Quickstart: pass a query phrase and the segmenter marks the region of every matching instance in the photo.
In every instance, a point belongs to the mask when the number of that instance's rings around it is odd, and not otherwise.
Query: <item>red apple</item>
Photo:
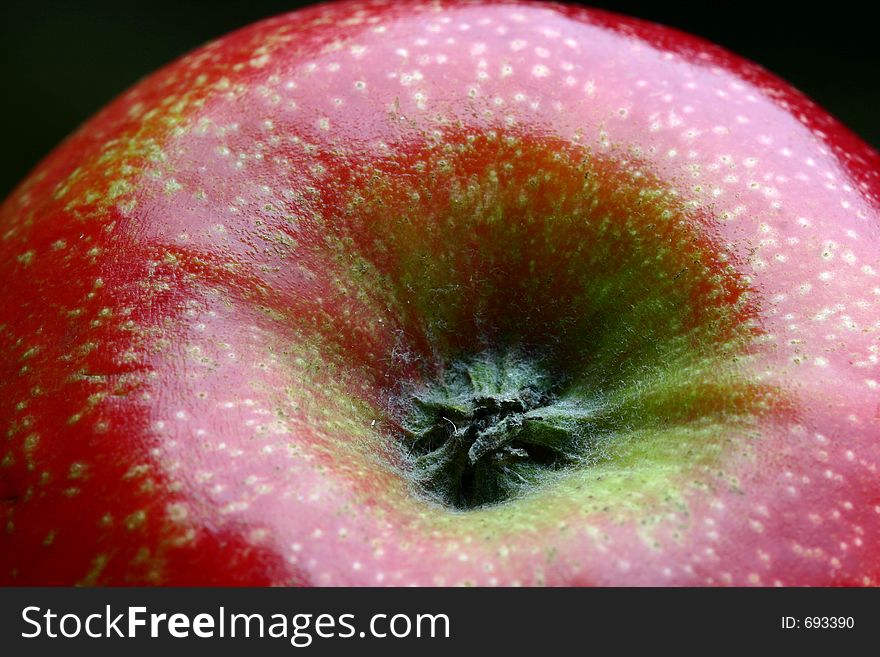
[[[318,6],[258,23],[201,48],[138,84],[72,135],[5,201],[0,216],[0,418],[3,424],[0,584],[875,585],[880,581],[880,161],[877,154],[808,99],[766,71],[713,45],[667,28],[592,10],[545,3],[443,1],[427,3],[355,2]]]

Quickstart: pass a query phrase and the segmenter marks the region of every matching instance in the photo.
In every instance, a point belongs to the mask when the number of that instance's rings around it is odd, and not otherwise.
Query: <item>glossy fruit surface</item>
[[[875,585],[880,574],[880,231],[878,155],[810,101],[758,67],[705,42],[662,27],[583,8],[512,2],[344,3],[272,18],[211,43],[141,82],[70,137],[5,201],[0,216],[0,420],[3,424],[0,582],[7,584],[544,584]]]

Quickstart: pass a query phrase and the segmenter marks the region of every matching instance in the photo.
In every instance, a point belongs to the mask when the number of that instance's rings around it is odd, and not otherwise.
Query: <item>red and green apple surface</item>
[[[696,38],[657,25],[572,6],[451,0],[434,3],[352,3],[317,6],[256,24],[209,44],[139,83],[68,138],[7,198],[0,212],[0,513],[0,580],[3,584],[630,585],[876,585],[880,579],[880,158],[809,99],[755,65]]]

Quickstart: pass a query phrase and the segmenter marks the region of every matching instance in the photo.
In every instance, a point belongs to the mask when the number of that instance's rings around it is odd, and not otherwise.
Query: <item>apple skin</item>
[[[445,1],[437,3],[344,3],[317,6],[261,22],[206,45],[137,84],[68,138],[4,202],[0,216],[0,418],[5,436],[0,455],[0,585],[458,585],[876,585],[880,579],[880,160],[874,151],[800,93],[759,67],[697,38],[660,26],[579,7],[530,3]],[[453,357],[516,341],[552,350],[555,367],[597,382],[579,387],[616,400],[603,459],[546,475],[546,480],[504,502],[461,511],[427,498],[413,483],[398,444],[406,391],[430,387]]]

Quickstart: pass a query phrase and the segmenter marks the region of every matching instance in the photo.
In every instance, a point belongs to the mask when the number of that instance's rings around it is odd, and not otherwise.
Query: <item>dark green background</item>
[[[255,20],[308,4],[291,0],[215,0],[211,2],[157,0],[134,2],[100,0],[56,2],[45,0],[0,2],[0,91],[0,197],[5,196],[20,179],[69,132],[117,94],[154,69],[206,41]],[[661,22],[701,35],[764,65],[805,91],[871,143],[880,145],[880,60],[877,31],[880,14],[869,2],[753,2],[742,0],[690,2],[598,1],[589,4]]]

